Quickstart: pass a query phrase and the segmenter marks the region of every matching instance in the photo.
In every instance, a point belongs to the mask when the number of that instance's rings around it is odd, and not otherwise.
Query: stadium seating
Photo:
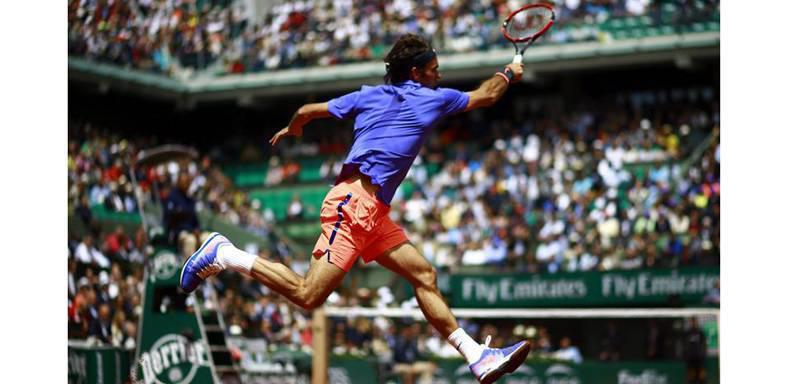
[[[435,41],[436,48],[443,53],[465,52],[509,46],[497,32],[500,21],[507,13],[505,6],[495,1],[486,7],[475,1],[434,4],[413,0],[400,3],[400,9],[380,8],[366,2],[337,4],[334,12],[327,12],[328,1],[309,2],[277,1],[262,20],[254,20],[241,1],[204,1],[191,6],[184,3],[177,7],[164,7],[136,1],[118,4],[106,13],[93,2],[71,1],[69,9],[69,51],[71,55],[172,75],[189,76],[198,73],[217,75],[258,72],[284,68],[333,65],[348,62],[379,60],[394,41],[396,31],[421,33]],[[556,7],[559,17],[551,35],[536,44],[559,44],[581,41],[636,39],[680,33],[695,33],[719,30],[719,1],[699,0],[683,7],[670,2],[652,1],[636,14],[626,11],[624,2],[582,2],[572,10],[563,2]],[[382,25],[386,19],[393,29],[371,31],[370,25]],[[443,24],[427,20],[423,13],[443,16]],[[160,29],[172,32],[171,38],[165,33],[153,34]],[[196,44],[192,34],[198,34],[201,44]],[[351,13],[359,15],[354,23],[350,18]],[[176,22],[176,26],[166,23],[167,17]]]

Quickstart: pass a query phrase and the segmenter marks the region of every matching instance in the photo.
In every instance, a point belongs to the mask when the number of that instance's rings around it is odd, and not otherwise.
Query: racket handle
[[[513,59],[512,63],[515,64],[520,64],[522,63],[523,55],[521,54],[516,54]]]

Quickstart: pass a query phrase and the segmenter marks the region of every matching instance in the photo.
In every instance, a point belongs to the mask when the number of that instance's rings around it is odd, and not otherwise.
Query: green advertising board
[[[92,347],[74,344],[70,342],[68,346],[68,383],[73,384],[93,383],[96,384],[118,384],[125,383],[129,375],[129,369],[130,351],[114,347],[102,347],[94,346]]]
[[[168,248],[160,248],[155,251],[146,270],[145,281],[145,293],[143,303],[143,313],[140,318],[137,355],[133,373],[137,382],[148,384],[169,384],[214,383],[209,356],[209,350],[200,330],[197,317],[187,296],[177,290],[180,275],[181,263],[176,251]]]
[[[675,302],[686,304],[700,304],[703,298],[719,278],[719,268],[682,268],[670,270],[654,270],[541,274],[456,274],[451,277],[451,297],[453,307],[500,307],[504,308],[585,306],[590,307],[627,306],[650,306],[663,305]]]
[[[525,384],[674,384],[686,382],[686,366],[683,360],[605,362],[593,360],[576,364],[560,361],[530,359],[513,373],[505,376],[498,383]],[[346,355],[330,355],[328,373],[329,384],[403,383],[402,378],[388,369],[378,373],[378,361],[372,356],[366,357]],[[282,356],[276,360],[281,363],[287,362],[297,368],[295,372],[280,368],[269,370],[263,375],[248,372],[246,376],[252,382],[271,380],[275,382],[307,382],[310,378],[309,361],[299,361],[311,358],[305,353],[293,353],[290,357]],[[465,361],[461,358],[432,360],[436,367],[431,380],[432,384],[477,384]],[[719,384],[719,363],[718,356],[706,358],[706,384]]]
[[[505,376],[497,382],[507,384],[624,384],[674,384],[686,382],[686,370],[685,363],[681,361],[653,362],[609,362],[585,361],[580,364],[576,364],[564,362],[533,362],[529,361],[513,373]],[[462,359],[437,360],[437,367],[432,382],[436,384],[476,384],[477,382],[470,372],[467,363]],[[719,383],[717,358],[712,358],[707,361],[708,378],[707,383]]]
[[[284,350],[279,350],[273,353],[266,352],[260,353],[255,353],[255,357],[245,355],[251,352],[245,345],[246,341],[235,341],[242,349],[243,358],[242,367],[242,382],[251,382],[306,383],[311,381],[311,355],[307,353]],[[378,378],[377,365],[376,359],[349,355],[332,355],[329,359],[329,366],[327,372],[328,382],[332,384],[367,384],[381,382]],[[250,358],[249,362],[243,361],[246,357]]]

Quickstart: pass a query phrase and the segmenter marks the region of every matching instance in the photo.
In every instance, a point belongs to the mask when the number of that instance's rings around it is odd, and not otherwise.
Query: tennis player
[[[435,122],[448,115],[492,105],[505,93],[510,83],[522,79],[522,64],[510,64],[469,93],[437,86],[441,78],[436,54],[428,42],[415,34],[406,34],[399,39],[385,58],[387,72],[384,85],[369,86],[323,103],[306,104],[297,111],[288,125],[273,136],[269,142],[274,146],[285,136],[301,136],[305,124],[319,118],[354,119],[354,141],[334,186],[325,197],[320,213],[322,232],[313,249],[313,258],[304,278],[282,264],[269,261],[238,249],[220,234],[213,233],[184,264],[181,274],[181,288],[190,293],[205,279],[225,269],[230,269],[250,276],[309,311],[322,304],[333,290],[337,288],[359,256],[367,263],[374,261],[407,279],[413,285],[418,303],[427,320],[465,357],[472,372],[481,383],[492,383],[505,373],[512,372],[524,362],[532,347],[527,340],[502,349],[489,347],[489,335],[483,345],[476,342],[460,327],[436,286],[436,271],[409,241],[403,230],[389,219],[390,202],[407,173]]]

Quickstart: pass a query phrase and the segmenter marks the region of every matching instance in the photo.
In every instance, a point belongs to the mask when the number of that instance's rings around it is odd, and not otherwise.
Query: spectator
[[[535,351],[542,355],[549,355],[552,351],[553,348],[548,330],[544,327],[538,327],[537,338]]]
[[[107,271],[101,270],[98,276],[99,288],[96,297],[99,304],[109,303],[112,299],[109,291],[109,285],[110,281]]]
[[[136,347],[137,323],[133,321],[128,320],[123,323],[124,329],[123,336],[120,347],[121,347],[127,350],[134,350]]]
[[[579,349],[571,344],[571,340],[567,335],[561,338],[559,345],[559,349],[552,355],[557,359],[570,361],[576,364],[580,364],[583,359]]]
[[[372,338],[372,325],[369,319],[363,317],[355,319],[353,327],[348,328],[347,337],[346,339],[351,353],[356,354],[365,355],[366,351],[370,351]]]
[[[78,282],[78,291],[74,299],[70,302],[68,318],[69,317],[68,329],[69,338],[85,339],[88,336],[89,326],[94,315],[92,312],[94,311],[93,306],[95,302],[95,296],[91,285],[86,277],[81,277]]]
[[[292,159],[287,159],[283,165],[283,182],[289,184],[293,184],[297,182],[299,174],[301,168],[300,164]]]
[[[126,334],[125,323],[125,315],[123,311],[116,311],[112,319],[110,330],[110,338],[112,346],[120,347],[126,344],[125,342],[129,336]]]
[[[169,244],[176,244],[185,258],[189,257],[197,248],[201,234],[196,209],[196,203],[189,191],[189,187],[192,180],[188,173],[181,171],[178,175],[176,185],[170,191],[163,203],[163,225],[165,228]]]
[[[279,185],[284,179],[284,168],[285,167],[281,166],[279,157],[275,156],[271,156],[268,163],[267,174],[265,180],[265,185],[268,186]]]
[[[88,265],[95,265],[101,268],[110,268],[110,260],[94,246],[94,240],[92,234],[86,234],[78,245],[75,251],[75,258],[81,263]]]
[[[332,353],[338,355],[344,355],[350,352],[347,350],[346,335],[345,329],[346,331],[345,323],[341,322],[337,322],[335,327],[333,341],[333,346]]]
[[[384,366],[390,365],[393,361],[393,351],[389,342],[393,335],[390,333],[392,329],[392,323],[383,317],[375,318],[375,325],[372,330],[371,353],[372,354],[377,357],[378,362]],[[383,326],[377,326],[376,324],[378,320],[385,325]]]
[[[89,206],[88,195],[82,194],[79,200],[79,204],[75,210],[75,212],[86,227],[86,228],[93,229],[95,224],[93,220],[93,216]]]
[[[114,231],[105,237],[104,248],[108,255],[117,260],[129,260],[130,240],[124,232],[123,227],[119,225],[116,227]]]
[[[407,384],[417,383],[430,383],[435,367],[431,362],[428,362],[423,354],[419,349],[418,340],[420,325],[416,322],[402,328],[397,338],[393,347],[394,355],[394,372],[401,375],[403,382]]]
[[[68,276],[67,280],[68,286],[68,293],[69,299],[73,299],[77,292],[77,279],[76,275],[77,269],[77,263],[71,256],[68,260]]]
[[[293,194],[292,199],[288,207],[287,212],[287,220],[298,220],[302,219],[303,215],[303,204],[301,200],[299,195],[297,193]]]
[[[88,335],[93,338],[98,342],[102,344],[111,344],[111,312],[109,304],[104,303],[104,304],[99,305],[98,316],[91,321]]]

